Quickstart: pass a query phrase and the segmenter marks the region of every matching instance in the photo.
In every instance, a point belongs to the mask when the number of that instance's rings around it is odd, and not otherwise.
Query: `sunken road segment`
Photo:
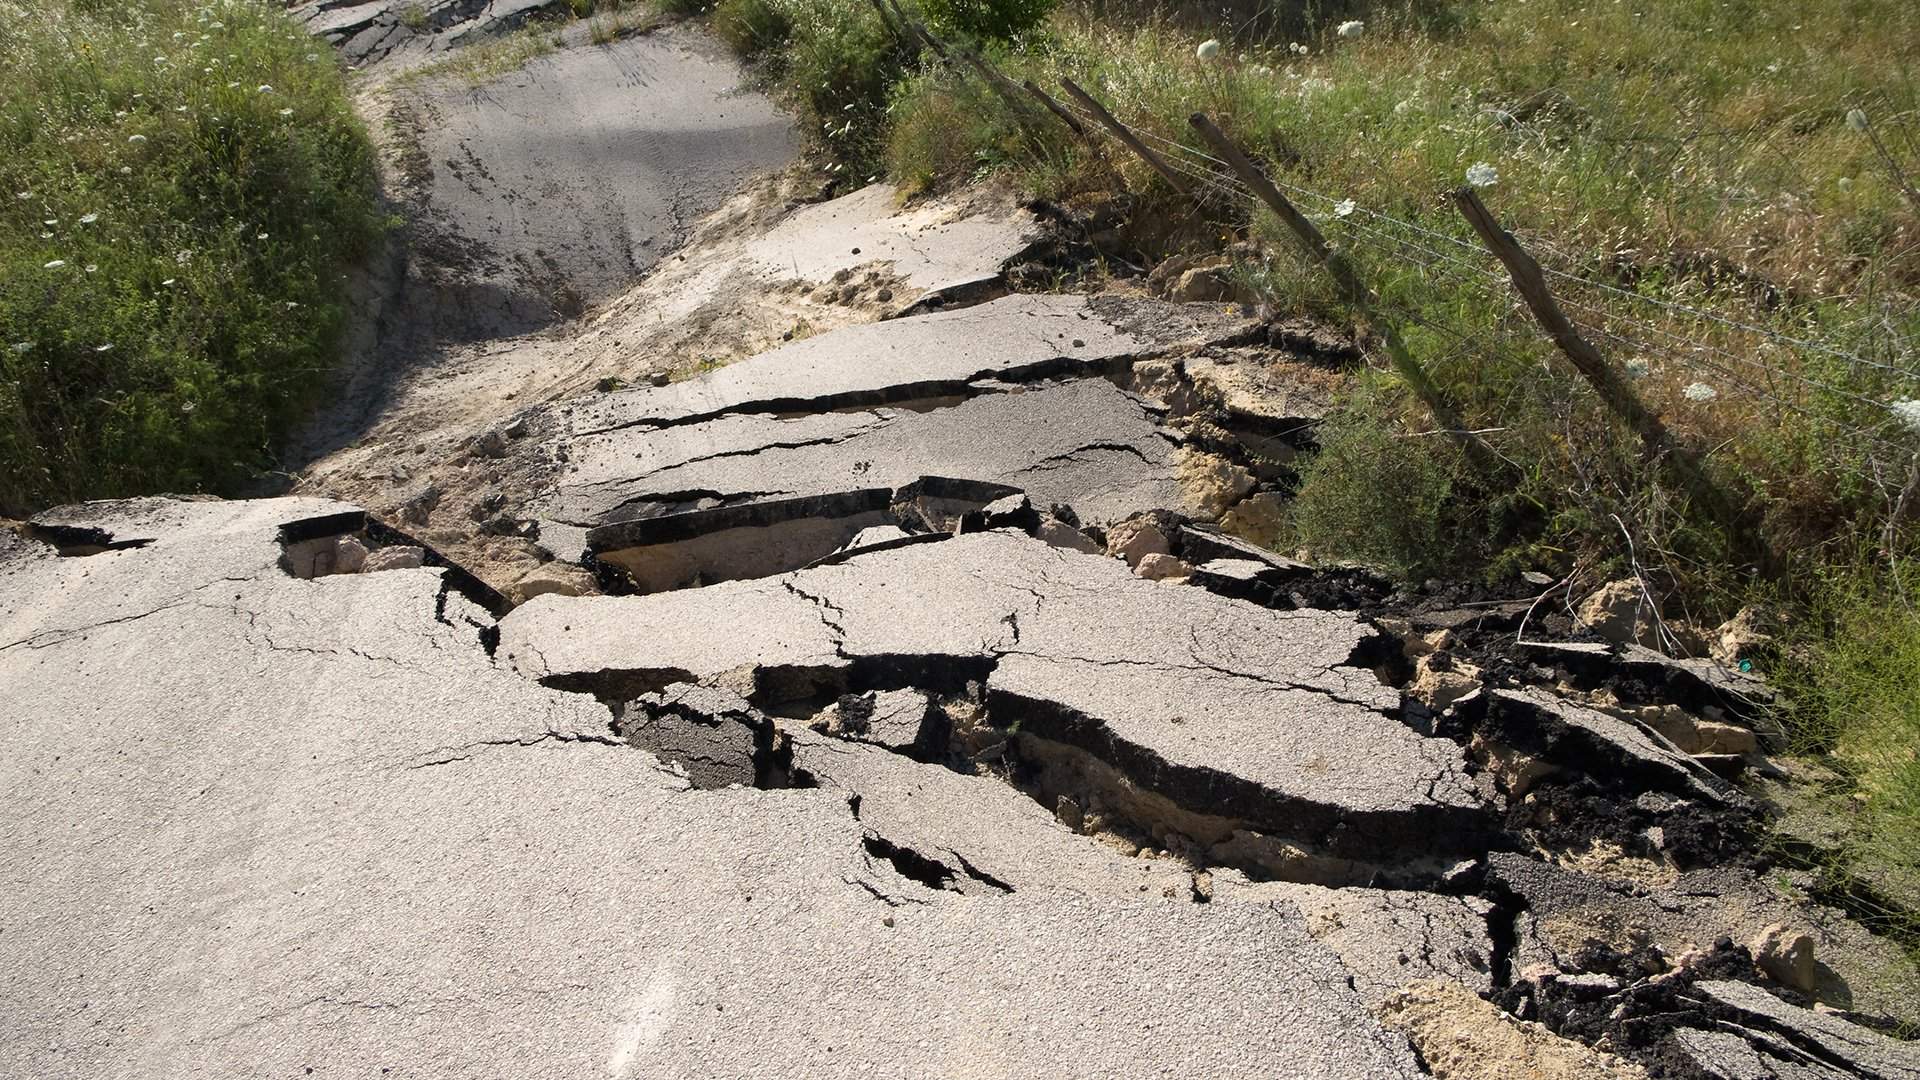
[[[0,765],[11,829],[0,838],[0,1072],[38,1077],[387,1070],[404,1076],[1140,1074],[1421,1076],[1422,1064],[1512,1042],[1638,1075],[1553,1034],[1558,1029],[1694,1075],[1916,1076],[1915,1048],[1826,1013],[1760,975],[1745,948],[1697,939],[1738,925],[1697,894],[1752,895],[1759,881],[1733,873],[1642,891],[1516,852],[1520,837],[1458,741],[1414,732],[1396,694],[1365,667],[1380,631],[1349,612],[1271,609],[1188,585],[1143,581],[1114,561],[1000,530],[865,552],[793,574],[640,597],[538,597],[496,623],[485,588],[453,568],[436,568],[353,506],[309,498],[238,502],[142,499],[61,509],[0,536],[0,707],[10,718]],[[1477,1007],[1405,1022],[1435,978],[1538,1012],[1553,1031]],[[1624,776],[1670,802],[1703,798],[1668,772]],[[305,576],[351,539],[365,569]],[[1593,747],[1559,734],[1540,745],[1570,767]],[[1778,898],[1746,919],[1818,914]],[[1630,928],[1679,902],[1655,941]]]

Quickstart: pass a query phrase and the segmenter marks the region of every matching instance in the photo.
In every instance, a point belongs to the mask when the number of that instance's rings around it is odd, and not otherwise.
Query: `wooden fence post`
[[[1508,272],[1514,286],[1537,321],[1608,408],[1629,425],[1641,439],[1648,459],[1669,462],[1685,485],[1724,523],[1732,523],[1735,515],[1730,501],[1712,482],[1699,458],[1676,442],[1658,415],[1651,411],[1597,349],[1579,331],[1555,301],[1539,263],[1497,221],[1471,186],[1458,188],[1452,195],[1463,216]]]
[[[1030,79],[1023,82],[1023,87],[1045,107],[1073,131],[1077,135],[1084,139],[1088,137],[1088,132],[1080,121]]]
[[[1062,78],[1061,86],[1125,145],[1144,160],[1181,195],[1189,194],[1184,178],[1135,136],[1131,130],[1117,120],[1095,99],[1070,80]]]
[[[1304,216],[1204,113],[1193,113],[1189,121],[1225,163],[1229,165],[1253,193],[1285,223],[1312,259],[1328,271],[1346,302],[1365,316],[1382,337],[1390,362],[1443,429],[1450,432],[1477,466],[1489,469],[1497,468],[1497,455],[1464,426],[1457,409],[1430,379],[1423,365],[1408,351],[1393,322],[1378,313],[1375,294],[1360,278],[1349,261],[1329,245],[1320,230]]]

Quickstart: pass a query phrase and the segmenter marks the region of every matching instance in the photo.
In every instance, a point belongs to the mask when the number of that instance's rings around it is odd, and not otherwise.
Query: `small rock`
[[[1734,724],[1704,720],[1698,720],[1693,724],[1699,748],[1689,752],[1697,754],[1728,754],[1743,755],[1758,751],[1758,740],[1755,732],[1747,728]]]
[[[875,293],[875,299],[881,303],[890,302],[893,298],[893,292],[890,288],[882,287]]]
[[[505,507],[507,500],[504,494],[496,490],[489,490],[469,508],[468,515],[472,521],[483,522],[496,515]]]
[[[1135,567],[1135,572],[1139,577],[1149,580],[1163,581],[1184,580],[1193,573],[1193,568],[1183,561],[1169,554],[1154,553],[1144,556]]]
[[[1657,643],[1652,606],[1636,580],[1622,579],[1605,584],[1582,603],[1577,613],[1580,623],[1601,637],[1617,643],[1634,643],[1652,647]]]
[[[625,386],[625,381],[616,376],[605,376],[596,381],[596,391],[603,393],[615,392]]]
[[[487,458],[501,458],[507,453],[507,438],[499,429],[490,429],[474,439],[470,449],[475,456]]]
[[[1055,818],[1074,832],[1080,831],[1084,822],[1084,813],[1079,804],[1069,796],[1063,794],[1057,798],[1055,806]]]
[[[1722,663],[1735,664],[1741,660],[1748,659],[1771,644],[1772,637],[1763,630],[1764,618],[1756,608],[1750,606],[1743,608],[1732,618],[1715,629],[1710,636],[1709,655]]]
[[[1222,301],[1232,298],[1234,290],[1224,264],[1198,266],[1182,273],[1168,291],[1168,299],[1178,302],[1195,302]]]
[[[1054,547],[1090,554],[1103,554],[1103,549],[1088,536],[1070,525],[1055,518],[1048,517],[1035,529],[1034,537]]]
[[[650,386],[661,387],[668,385],[672,379],[669,372],[659,370],[648,373],[647,380]]]
[[[406,545],[380,548],[367,555],[361,572],[372,573],[400,569],[407,569],[423,567],[425,558],[425,551],[421,547]]]
[[[1519,800],[1537,781],[1560,771],[1558,766],[1476,733],[1468,745],[1469,753],[1483,764],[1512,800]]]
[[[1759,969],[1781,984],[1810,993],[1817,987],[1817,970],[1814,953],[1815,945],[1811,934],[1789,930],[1782,924],[1776,923],[1768,926],[1750,943],[1749,948]]]
[[[342,536],[335,539],[333,547],[332,573],[341,574],[350,574],[360,572],[368,557],[368,549],[357,539],[351,536]]]
[[[1155,554],[1171,554],[1171,546],[1165,534],[1149,520],[1144,518],[1134,518],[1120,523],[1109,531],[1107,548],[1110,553],[1125,559],[1129,566],[1137,568],[1145,557]]]
[[[441,497],[441,491],[436,485],[428,484],[412,493],[402,500],[396,510],[398,518],[404,523],[423,525],[428,523],[431,513],[439,504]]]
[[[1443,709],[1480,688],[1481,669],[1471,664],[1443,659],[1448,654],[1431,652],[1415,660],[1415,680],[1407,687],[1407,693],[1438,711]]]
[[[507,588],[508,599],[517,605],[542,595],[576,596],[587,595],[596,591],[593,576],[581,567],[553,560],[536,567],[523,575]]]
[[[1250,471],[1217,455],[1183,449],[1178,458],[1176,472],[1179,483],[1193,501],[1201,517],[1217,519],[1254,489],[1257,481]]]
[[[501,429],[506,436],[511,439],[517,439],[524,438],[529,432],[529,423],[525,417],[517,417],[510,421]]]

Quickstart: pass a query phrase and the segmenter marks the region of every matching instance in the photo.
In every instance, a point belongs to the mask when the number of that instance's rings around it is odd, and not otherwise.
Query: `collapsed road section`
[[[61,509],[0,537],[0,706],[12,717],[1,767],[16,828],[0,839],[0,1007],[9,1018],[0,1071],[46,1077],[212,1071],[298,1075],[383,1068],[400,1075],[756,1075],[769,1060],[800,1074],[1065,1073],[1349,1076],[1488,1075],[1915,1077],[1920,1053],[1872,1027],[1911,1016],[1911,967],[1837,913],[1782,895],[1737,845],[1681,842],[1704,819],[1736,831],[1752,806],[1670,745],[1602,723],[1591,703],[1531,687],[1485,686],[1437,709],[1420,705],[1397,639],[1356,613],[1310,607],[1314,572],[1205,531],[1172,527],[1179,551],[1233,582],[1264,580],[1271,604],[1136,575],[1122,559],[1060,548],[1013,527],[867,551],[784,575],[632,597],[537,597],[496,623],[483,585],[422,557],[355,507],[308,498],[232,503],[151,499]],[[1587,797],[1630,809],[1587,826],[1578,845],[1552,819]]]

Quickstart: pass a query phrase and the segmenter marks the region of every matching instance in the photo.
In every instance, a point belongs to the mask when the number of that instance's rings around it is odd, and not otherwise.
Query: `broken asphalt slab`
[[[968,397],[993,389],[993,383],[1019,383],[1045,378],[1102,375],[1125,370],[1137,358],[1197,343],[1250,333],[1256,322],[1217,305],[1177,304],[1134,299],[1022,294],[967,308],[846,328],[793,343],[682,382],[632,388],[556,406],[556,434],[571,441],[633,428],[656,428],[748,413],[810,413]]]
[[[519,672],[552,685],[619,698],[678,680],[723,683],[768,708],[817,696],[911,685],[949,689],[980,682],[994,724],[1087,753],[1176,804],[1286,838],[1332,858],[1419,863],[1484,850],[1487,806],[1466,774],[1459,746],[1417,734],[1397,719],[1399,696],[1353,659],[1377,633],[1352,614],[1318,611],[1282,612],[1135,577],[1117,560],[1060,551],[1018,533],[994,532],[869,554],[777,577],[646,596],[536,599],[504,619],[499,655]]]
[[[495,666],[433,570],[293,579],[278,568],[281,529],[324,517],[339,505],[279,499],[262,503],[175,503],[140,520],[146,546],[68,557],[27,538],[0,546],[0,709],[10,716],[0,768],[10,819],[32,825],[0,836],[0,1073],[23,1076],[333,1074],[690,1076],[873,1073],[1269,1075],[1277,1061],[1300,1077],[1419,1077],[1409,1046],[1369,1018],[1342,965],[1289,909],[1047,887],[1049,843],[1036,844],[1021,889],[973,896],[923,884],[867,845],[878,826],[854,817],[844,788],[700,791],[654,756],[612,737],[608,712],[589,698],[546,689]]]

